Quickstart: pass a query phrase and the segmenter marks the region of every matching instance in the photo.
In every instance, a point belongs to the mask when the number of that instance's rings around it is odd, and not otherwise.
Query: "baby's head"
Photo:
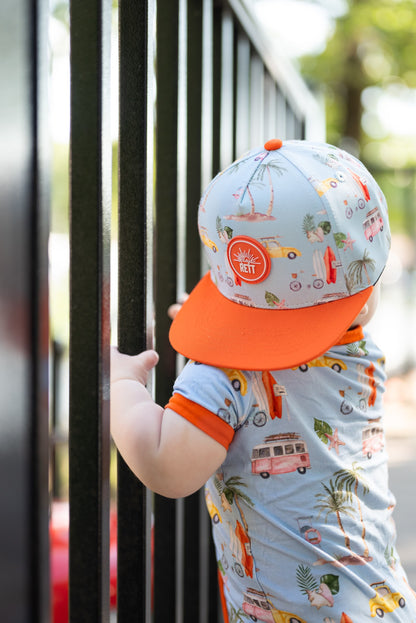
[[[298,365],[320,355],[337,342],[350,326],[367,323],[377,298],[373,292],[386,263],[390,242],[386,202],[383,193],[362,163],[344,151],[323,143],[270,140],[262,148],[251,151],[216,176],[205,191],[199,206],[198,227],[211,270],[197,285],[173,323],[170,336],[173,347],[186,356],[211,365],[245,369],[279,369]]]

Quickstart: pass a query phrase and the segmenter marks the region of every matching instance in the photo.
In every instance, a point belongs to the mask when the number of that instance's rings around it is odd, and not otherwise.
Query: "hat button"
[[[268,150],[266,151],[271,151],[276,150],[281,148],[283,144],[281,139],[269,139],[264,145],[264,149]]]

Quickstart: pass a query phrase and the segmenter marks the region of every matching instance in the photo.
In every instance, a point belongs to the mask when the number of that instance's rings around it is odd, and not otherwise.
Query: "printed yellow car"
[[[305,372],[311,367],[329,367],[338,372],[341,372],[341,370],[347,370],[347,366],[342,360],[336,359],[324,355],[314,359],[307,363],[298,366],[301,371]],[[297,370],[296,366],[293,370]]]
[[[240,391],[243,396],[247,393],[247,381],[243,373],[239,370],[234,369],[222,368],[222,370],[228,377],[234,390]]]
[[[260,241],[267,251],[271,258],[283,258],[294,259],[297,257],[302,255],[298,249],[290,247],[283,247],[275,238],[271,237],[272,238],[261,238]]]
[[[326,192],[332,188],[336,188],[338,185],[338,181],[334,178],[328,178],[326,179],[321,181],[316,184],[316,189],[318,193],[319,196],[321,196],[326,193]]]
[[[371,583],[376,593],[376,596],[369,600],[369,606],[370,604],[371,618],[376,616],[383,618],[385,613],[393,612],[397,607],[404,608],[406,604],[404,597],[398,592],[392,592],[388,585],[383,582]]]
[[[213,522],[213,523],[218,524],[216,523],[222,522],[221,516],[218,509],[213,502],[212,498],[208,490],[205,496],[206,504],[210,516]]]
[[[208,247],[215,253],[218,252],[218,247],[215,242],[213,242],[207,235],[205,230],[204,232],[204,228],[201,227],[199,231],[202,242]]]

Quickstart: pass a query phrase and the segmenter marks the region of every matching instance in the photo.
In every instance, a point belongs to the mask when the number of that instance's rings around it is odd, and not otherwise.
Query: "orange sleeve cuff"
[[[227,451],[234,435],[234,429],[217,415],[209,410],[177,393],[174,393],[166,407],[171,409],[224,446]]]

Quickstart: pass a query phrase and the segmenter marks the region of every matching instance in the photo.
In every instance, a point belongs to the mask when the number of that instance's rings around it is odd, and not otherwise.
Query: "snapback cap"
[[[189,358],[214,366],[252,370],[274,370],[297,366],[323,354],[343,336],[368,299],[385,266],[390,246],[390,235],[385,197],[377,183],[361,162],[346,152],[328,144],[297,140],[284,141],[273,139],[234,162],[211,181],[200,202],[198,220],[199,234],[207,254],[210,270],[195,287],[172,323],[169,338],[174,349]]]

